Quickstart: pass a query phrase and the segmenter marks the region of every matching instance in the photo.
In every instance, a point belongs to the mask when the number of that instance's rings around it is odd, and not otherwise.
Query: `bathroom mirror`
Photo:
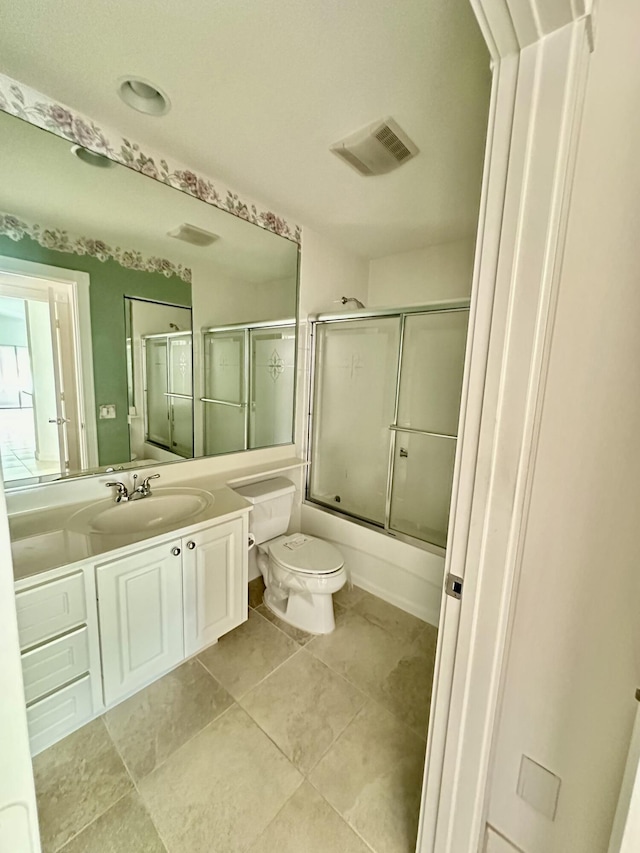
[[[292,443],[293,425],[299,247],[296,243],[101,156],[95,155],[23,120],[0,111],[0,455],[7,488],[103,471]]]

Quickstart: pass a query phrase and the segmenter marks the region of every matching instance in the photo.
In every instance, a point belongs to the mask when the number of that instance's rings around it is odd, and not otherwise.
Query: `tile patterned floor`
[[[60,467],[59,462],[36,460],[35,451],[36,444],[34,428],[33,413],[32,409],[0,409],[0,456],[2,467],[3,478],[5,482],[52,474],[60,473]]]
[[[249,584],[250,620],[196,657],[34,759],[44,853],[305,853],[414,853],[437,629],[357,588],[344,589],[335,596],[336,632],[318,638],[283,624],[263,606],[261,578]]]

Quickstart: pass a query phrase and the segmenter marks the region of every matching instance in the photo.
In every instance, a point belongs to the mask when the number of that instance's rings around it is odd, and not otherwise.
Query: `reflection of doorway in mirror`
[[[35,478],[55,478],[82,467],[88,457],[78,370],[80,351],[77,324],[77,306],[73,284],[29,274],[37,265],[24,264],[25,274],[18,273],[21,264],[13,259],[0,259],[0,454],[5,482],[29,481]]]

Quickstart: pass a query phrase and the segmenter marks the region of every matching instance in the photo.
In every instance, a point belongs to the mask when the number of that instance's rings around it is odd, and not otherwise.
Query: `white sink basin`
[[[188,522],[206,510],[214,502],[214,497],[204,490],[185,488],[158,488],[148,497],[117,504],[112,501],[102,501],[79,510],[69,519],[68,527],[77,532],[88,534],[116,534],[125,535],[139,533],[151,533],[156,529],[173,526],[180,522]]]

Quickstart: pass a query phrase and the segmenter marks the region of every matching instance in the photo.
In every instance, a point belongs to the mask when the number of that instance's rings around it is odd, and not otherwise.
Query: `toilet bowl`
[[[336,547],[320,539],[303,534],[297,533],[286,536],[282,536],[259,545],[258,566],[262,572],[266,587],[264,601],[266,607],[285,622],[310,633],[321,634],[331,633],[335,627],[332,595],[345,585],[347,577],[342,556]]]
[[[291,533],[284,535],[289,525],[295,490],[294,484],[286,478],[278,477],[234,489],[253,505],[249,527],[257,546],[257,564],[265,582],[264,604],[269,610],[288,624],[310,633],[319,634],[331,633],[335,627],[332,595],[345,585],[347,577],[343,556],[336,547],[320,538],[301,533]]]

